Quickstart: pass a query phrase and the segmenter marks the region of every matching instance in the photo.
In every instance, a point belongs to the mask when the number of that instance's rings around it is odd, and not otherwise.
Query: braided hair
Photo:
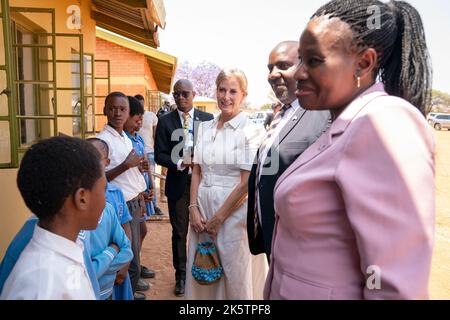
[[[385,86],[385,90],[390,94],[400,97],[408,101],[425,114],[431,98],[432,69],[425,38],[425,34],[421,18],[416,9],[406,2],[392,0],[388,3],[383,3],[377,0],[333,0],[318,9],[313,17],[326,16],[331,19],[335,17],[348,24],[353,32],[353,45],[359,53],[368,48],[372,48],[378,53],[378,64],[375,70],[375,75],[380,77]],[[372,26],[368,25],[374,17],[379,18],[380,25]],[[374,16],[372,9],[379,10],[379,15]]]

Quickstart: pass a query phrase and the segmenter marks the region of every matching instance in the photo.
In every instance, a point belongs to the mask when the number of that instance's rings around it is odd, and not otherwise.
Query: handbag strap
[[[206,242],[210,242],[215,243],[209,234],[205,231],[200,233],[199,232],[198,239],[198,243]]]

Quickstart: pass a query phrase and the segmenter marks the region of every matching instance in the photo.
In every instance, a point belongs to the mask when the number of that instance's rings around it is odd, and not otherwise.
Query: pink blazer
[[[269,274],[266,281],[264,295],[265,299],[427,299],[433,241],[435,214],[434,155],[435,144],[431,130],[418,110],[403,99],[387,95],[382,84],[376,84],[351,103],[333,123],[331,127],[292,164],[278,180],[274,190],[276,217]]]

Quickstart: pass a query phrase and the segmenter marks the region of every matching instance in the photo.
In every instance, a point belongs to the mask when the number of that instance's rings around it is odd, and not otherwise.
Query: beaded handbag
[[[199,284],[204,285],[209,285],[213,284],[217,282],[222,278],[223,274],[223,269],[221,265],[219,257],[216,246],[213,241],[206,241],[204,242],[200,242],[198,243],[191,272],[194,278]]]

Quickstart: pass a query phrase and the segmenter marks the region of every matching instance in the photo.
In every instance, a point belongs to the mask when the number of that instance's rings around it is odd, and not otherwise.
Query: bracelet
[[[188,209],[193,208],[191,207],[195,207],[199,208],[199,205],[197,204],[192,204],[188,206]]]

